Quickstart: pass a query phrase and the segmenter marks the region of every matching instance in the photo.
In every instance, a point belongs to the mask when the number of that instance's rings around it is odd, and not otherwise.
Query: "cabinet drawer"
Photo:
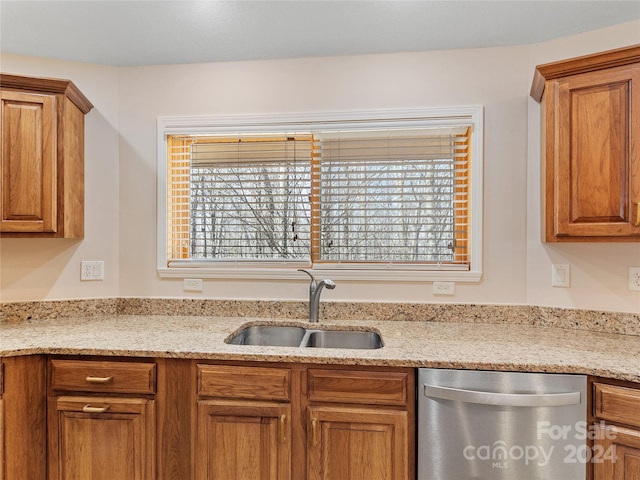
[[[640,427],[640,417],[638,413],[640,410],[640,390],[629,388],[597,383],[594,383],[594,399],[595,417],[613,422]]]
[[[152,394],[156,389],[156,365],[152,363],[101,361],[69,360],[51,360],[51,385],[53,390],[60,391],[73,391],[113,393]]]
[[[310,401],[364,404],[372,404],[406,406],[408,400],[408,374],[400,372],[378,372],[347,370],[333,370],[312,369],[308,370],[308,393]]]
[[[289,369],[258,367],[245,367],[210,365],[197,365],[198,395],[225,398],[273,400],[290,400],[290,393],[291,373]]]

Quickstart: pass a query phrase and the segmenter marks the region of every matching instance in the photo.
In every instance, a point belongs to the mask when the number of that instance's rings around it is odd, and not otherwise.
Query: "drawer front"
[[[640,395],[640,390],[629,388],[597,383],[594,383],[594,398],[595,416],[601,419],[624,424],[640,427]]]
[[[274,400],[290,400],[291,370],[282,368],[252,367],[244,367],[212,365],[197,365],[198,395],[223,398]]]
[[[348,370],[335,370],[309,369],[308,374],[308,393],[310,401],[327,402],[404,406],[408,403],[408,373],[397,372],[379,372]]]
[[[69,360],[51,360],[51,384],[53,390],[62,391],[75,391],[109,393],[153,394],[156,390],[156,365],[152,363],[101,361]]]

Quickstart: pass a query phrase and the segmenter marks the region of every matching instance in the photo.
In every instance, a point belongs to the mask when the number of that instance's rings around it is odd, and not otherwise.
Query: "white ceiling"
[[[640,0],[625,1],[539,0],[489,1],[437,0],[371,0],[349,1],[331,0],[251,1],[245,0],[193,1],[189,0],[157,1],[57,1],[18,1],[0,0],[0,50],[4,52],[118,66],[191,63],[415,51],[530,44],[599,28],[640,18]]]

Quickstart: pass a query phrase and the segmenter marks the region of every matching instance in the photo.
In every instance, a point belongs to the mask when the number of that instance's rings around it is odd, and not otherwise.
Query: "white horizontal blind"
[[[185,244],[185,236],[178,241],[172,236],[184,234],[185,227],[169,229],[170,260],[253,261],[308,259],[310,250],[310,208],[309,203],[310,187],[311,135],[297,137],[248,135],[234,137],[188,136],[172,136],[170,143],[170,165],[180,174],[170,175],[170,182],[188,182],[188,188],[174,186],[169,190],[189,193],[173,200],[176,204],[168,212],[188,212],[188,249],[174,247]],[[189,159],[188,178],[184,176],[185,158]],[[176,224],[175,219],[169,219],[169,225]]]
[[[313,189],[313,200],[319,202],[319,227],[313,240],[320,246],[315,261],[333,263],[349,262],[422,263],[436,264],[443,263],[468,265],[469,205],[469,127],[456,127],[376,131],[359,131],[323,132],[315,136],[315,150],[320,154],[312,175],[319,180]]]

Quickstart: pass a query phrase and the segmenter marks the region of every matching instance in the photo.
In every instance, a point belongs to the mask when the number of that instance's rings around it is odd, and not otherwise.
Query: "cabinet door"
[[[289,480],[291,476],[291,408],[289,404],[279,404],[267,402],[252,402],[203,400],[198,402],[197,422],[196,475],[197,480]]]
[[[555,205],[549,205],[547,209],[555,209],[553,232],[556,237],[623,237],[640,236],[640,143],[632,139],[632,132],[640,132],[640,65],[596,71],[572,76],[554,82],[548,93],[549,102],[556,102],[557,111],[551,105],[547,105],[548,124],[556,125],[555,131],[547,131],[547,141],[553,146],[551,151],[547,151],[547,163],[552,162],[554,192],[546,194],[555,197]]]
[[[55,232],[57,228],[57,175],[56,102],[54,96],[2,91],[1,118],[2,125],[1,168],[0,174],[2,191],[0,197],[1,216],[0,223],[0,232]]]
[[[154,401],[134,398],[88,397],[58,397],[50,399],[49,410],[49,480],[154,480],[155,425]]]
[[[308,480],[409,480],[408,423],[408,412],[381,409],[336,407],[309,407],[307,428]]]
[[[596,438],[594,442],[593,458],[594,470],[594,480],[640,480],[640,431],[609,425],[602,427],[597,424],[595,428]]]

